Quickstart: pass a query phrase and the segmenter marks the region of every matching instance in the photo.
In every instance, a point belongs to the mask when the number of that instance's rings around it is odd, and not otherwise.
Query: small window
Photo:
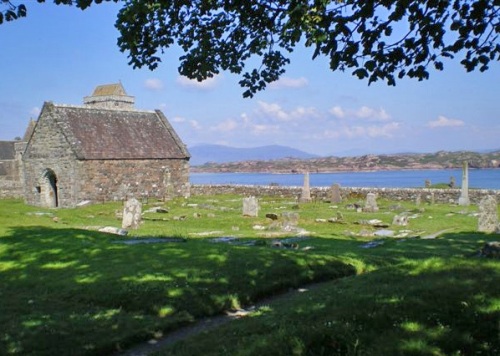
[[[41,193],[41,186],[36,186],[35,188],[37,193]]]

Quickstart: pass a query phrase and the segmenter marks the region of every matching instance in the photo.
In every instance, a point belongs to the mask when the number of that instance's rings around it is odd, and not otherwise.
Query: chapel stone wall
[[[151,197],[159,199],[167,199],[175,197],[186,197],[190,196],[189,171],[188,159],[150,159],[148,160],[94,160],[80,161],[80,175],[79,180],[81,185],[78,197],[78,201],[90,200],[95,202],[104,201],[116,201],[125,200],[132,197],[139,199],[146,197]]]
[[[54,176],[57,189],[57,206],[62,207],[72,207],[78,195],[78,165],[74,158],[74,154],[65,137],[60,133],[54,120],[39,120],[36,130],[37,134],[33,136],[22,158],[23,162],[24,194],[26,204],[38,206],[44,206],[43,195],[43,187],[46,182],[47,174]]]

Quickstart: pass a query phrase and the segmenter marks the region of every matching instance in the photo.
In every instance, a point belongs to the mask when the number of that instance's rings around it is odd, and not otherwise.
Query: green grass
[[[168,214],[148,213],[142,226],[125,238],[94,231],[99,226],[120,226],[116,211],[121,211],[121,203],[108,203],[73,209],[49,210],[26,206],[19,201],[3,200],[0,204],[0,355],[94,355],[107,354],[162,335],[203,317],[251,304],[267,296],[316,281],[331,281],[261,308],[250,316],[181,342],[159,353],[167,355],[249,355],[262,354],[285,355],[412,355],[495,355],[500,349],[500,261],[477,258],[475,254],[486,241],[499,240],[499,235],[475,233],[477,219],[471,214],[477,209],[440,204],[415,207],[413,203],[401,202],[397,211],[394,202],[379,200],[380,212],[371,214],[345,209],[347,202],[335,206],[321,202],[300,205],[297,210],[293,201],[274,198],[260,199],[261,213],[257,218],[241,217],[242,197],[216,196],[174,200],[162,206],[170,209]],[[253,230],[253,225],[269,226],[265,212],[297,211],[300,215],[299,226],[309,231],[311,239],[299,241],[299,249],[279,249],[270,247],[271,238],[262,237],[278,231]],[[410,236],[420,236],[450,229],[436,240],[388,238],[377,248],[364,249],[359,246],[375,238],[354,236],[362,230],[375,231],[373,227],[359,224],[362,220],[377,219],[390,224],[393,216],[402,210],[415,214],[407,227],[388,227],[395,230],[411,230]],[[186,242],[125,245],[117,240],[148,237],[183,237]],[[215,243],[209,240],[218,236],[234,236],[246,241],[259,241],[256,247]],[[335,216],[338,210],[344,215],[345,224],[317,222]],[[202,233],[215,232],[214,236],[199,237]],[[289,233],[279,237],[295,236]]]

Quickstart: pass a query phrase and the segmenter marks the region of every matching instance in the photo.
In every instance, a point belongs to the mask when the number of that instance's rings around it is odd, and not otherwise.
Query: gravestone
[[[449,187],[453,189],[454,188],[455,188],[456,183],[455,178],[454,176],[451,176],[450,179]]]
[[[379,209],[377,205],[376,198],[376,194],[372,193],[368,193],[366,197],[365,206],[363,209],[364,212],[377,212]]]
[[[470,203],[468,193],[468,162],[464,160],[463,164],[462,175],[462,179],[461,194],[458,201],[458,204],[462,206],[468,206]]]
[[[259,206],[259,204],[257,198],[253,196],[251,196],[243,199],[243,216],[256,217],[258,216]]]
[[[494,196],[486,196],[480,201],[479,206],[478,231],[482,232],[491,233],[496,232],[498,228],[498,223],[497,204],[496,200]]]
[[[419,194],[421,193],[417,194],[415,200],[415,204],[417,207],[421,205],[421,194]]]
[[[408,224],[408,215],[404,213],[403,214],[399,214],[394,216],[393,220],[392,225],[401,226],[407,226]]]
[[[342,199],[340,191],[340,186],[339,184],[335,184],[331,186],[330,191],[330,202],[333,203],[341,203],[342,201]]]
[[[282,230],[285,231],[295,231],[297,227],[299,218],[299,213],[295,212],[283,212],[282,214],[281,212],[282,224]]]
[[[311,202],[310,188],[309,179],[309,172],[306,172],[304,176],[304,183],[299,200],[299,202]]]
[[[123,212],[122,227],[124,229],[137,229],[141,222],[142,205],[137,199],[133,198],[126,201]]]

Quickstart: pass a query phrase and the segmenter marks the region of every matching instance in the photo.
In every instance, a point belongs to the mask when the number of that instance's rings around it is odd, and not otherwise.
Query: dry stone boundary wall
[[[375,193],[378,198],[393,200],[410,201],[415,201],[419,195],[422,203],[428,202],[443,203],[457,203],[461,193],[460,189],[439,189],[417,188],[379,188],[357,187],[341,187],[340,191],[343,198],[355,197],[364,199],[368,193]],[[205,195],[228,194],[234,194],[246,196],[274,196],[290,198],[299,198],[303,187],[295,186],[272,186],[236,185],[191,185],[191,195]],[[471,203],[478,204],[482,198],[488,195],[493,195],[500,203],[500,190],[476,189],[469,189],[469,198]],[[312,200],[329,200],[329,195],[330,187],[310,187]]]

